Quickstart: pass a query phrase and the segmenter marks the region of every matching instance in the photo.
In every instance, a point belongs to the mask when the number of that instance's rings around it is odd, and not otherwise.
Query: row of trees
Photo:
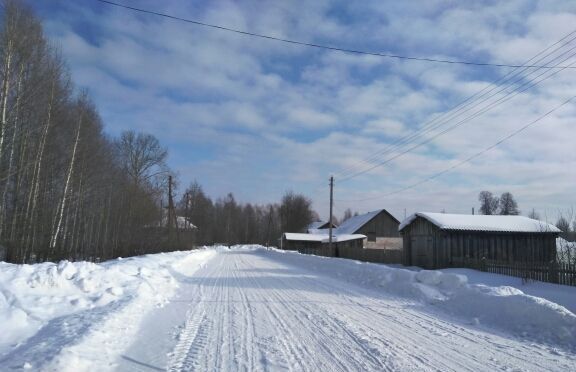
[[[481,191],[478,197],[481,205],[480,208],[480,213],[484,215],[493,215],[497,214],[504,215],[519,215],[518,205],[513,196],[510,192],[505,192],[499,197],[495,196],[489,191]]]
[[[478,198],[481,204],[480,213],[486,215],[492,215],[496,214],[505,215],[519,215],[520,213],[516,202],[512,194],[508,192],[503,193],[500,197],[496,197],[490,191],[481,191]],[[565,217],[564,213],[560,213],[556,223],[556,226],[564,233],[571,233],[576,232],[576,219],[573,218],[575,212],[571,211],[568,211]],[[541,219],[541,216],[533,209],[528,213],[528,217],[537,220]]]
[[[562,232],[567,233],[576,233],[576,220],[572,220],[572,227],[569,221],[569,219],[562,215],[558,219],[556,223],[556,227],[558,227]]]
[[[136,254],[155,249],[142,232],[160,218],[162,213],[159,207],[165,188],[162,179],[157,177],[168,171],[164,164],[166,153],[155,138],[149,135],[126,132],[118,139],[110,139],[103,133],[101,120],[87,93],[76,92],[59,53],[44,36],[41,23],[21,1],[5,0],[2,4],[0,31],[0,259],[12,262],[27,262],[64,259],[99,259]]]
[[[187,218],[198,228],[196,236],[197,243],[201,245],[222,244],[251,244],[278,245],[277,240],[283,232],[303,232],[311,222],[318,218],[317,214],[312,210],[312,204],[311,200],[302,195],[291,192],[286,193],[279,204],[273,203],[264,205],[242,204],[237,202],[232,193],[213,202],[205,193],[198,183],[194,181],[184,192],[178,204],[178,214]]]

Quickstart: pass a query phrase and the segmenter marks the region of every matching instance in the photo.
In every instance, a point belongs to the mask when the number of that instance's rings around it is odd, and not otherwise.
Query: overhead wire
[[[429,137],[425,140],[414,145],[394,155],[377,162],[373,162],[371,166],[359,171],[353,172],[340,178],[340,183],[361,175],[386,164],[408,153],[429,143],[433,140],[444,134],[465,124],[507,101],[520,94],[565,70],[561,69],[548,74],[552,70],[546,70],[535,77],[528,80],[521,84],[521,85],[497,100],[488,104],[484,107],[466,117],[455,124]],[[574,57],[576,53],[573,53],[559,63],[565,62]],[[576,62],[573,62],[568,65],[573,66]],[[576,50],[576,46],[570,50]],[[391,149],[388,153],[396,149]],[[545,76],[538,80],[541,76]]]
[[[566,66],[556,65],[550,65],[524,64],[520,65],[499,63],[491,63],[468,61],[450,60],[400,55],[373,52],[343,48],[325,45],[298,41],[234,29],[229,27],[211,24],[144,9],[125,5],[106,0],[96,0],[98,2],[143,13],[162,17],[193,24],[200,26],[212,28],[244,35],[297,45],[355,54],[361,54],[381,57],[439,63],[482,66],[503,67],[529,69],[540,69],[555,70],[556,73],[567,69],[575,69],[574,62]],[[347,175],[343,180],[347,180],[365,173],[394,159],[402,155],[402,153],[389,159],[384,162],[379,162],[375,165],[365,170]],[[511,92],[512,97],[549,78],[555,75],[554,73],[529,86],[525,89],[521,91]],[[446,130],[426,141],[415,146],[411,147],[409,151],[421,146],[442,134],[446,133]],[[470,120],[486,112],[486,108],[468,118]],[[505,96],[496,102],[499,103],[505,102],[510,99]],[[492,104],[489,108],[494,107]]]
[[[478,105],[477,100],[498,89],[499,91],[487,97],[483,102],[508,88],[506,86],[502,87],[501,83],[511,85],[518,81],[514,79],[527,70],[526,68],[519,68],[494,81],[488,86],[470,96],[445,113],[430,120],[415,132],[402,137],[396,140],[383,149],[375,152],[357,163],[349,166],[338,172],[338,178],[345,177],[357,171],[357,168],[363,165],[360,163],[368,164],[376,162],[382,156],[430,131],[435,129],[442,125],[440,122],[447,122],[470,110]],[[576,30],[574,30],[555,43],[541,51],[524,63],[525,64],[535,61],[536,63],[544,61],[549,57],[576,39]],[[553,48],[555,49],[540,58],[540,56]],[[537,70],[532,70],[525,78]],[[559,55],[552,60],[559,58]],[[547,64],[552,63],[549,60]],[[571,39],[566,41],[569,37]]]
[[[95,1],[116,7],[178,21],[200,26],[238,34],[246,36],[270,40],[294,45],[354,54],[375,56],[393,59],[410,60],[424,62],[466,65],[475,66],[515,68],[519,67],[556,69],[561,67],[556,66],[538,65],[523,65],[499,63],[477,62],[473,61],[453,60],[411,56],[385,53],[373,52],[326,45],[295,40],[241,30],[225,26],[217,25],[185,18],[159,12],[122,4],[107,0],[95,0]]]
[[[388,196],[394,195],[399,193],[416,187],[439,177],[467,163],[489,151],[541,121],[550,115],[575,99],[576,99],[576,95],[573,96],[554,108],[550,110],[536,119],[505,136],[492,145],[472,155],[456,164],[408,186],[404,187],[388,193],[382,194],[378,196],[359,199],[334,199],[341,202],[358,202],[381,199]]]

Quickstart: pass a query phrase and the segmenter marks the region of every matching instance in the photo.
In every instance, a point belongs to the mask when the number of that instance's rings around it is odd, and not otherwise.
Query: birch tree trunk
[[[52,113],[54,101],[54,97],[56,80],[54,79],[51,85],[51,91],[48,106],[45,124],[42,133],[36,159],[35,164],[32,182],[31,197],[31,216],[29,220],[31,226],[31,230],[29,236],[31,246],[35,248],[38,228],[37,214],[37,208],[39,196],[40,184],[40,173],[42,169],[47,138],[52,120]]]
[[[76,159],[76,155],[80,138],[80,134],[82,123],[82,116],[80,116],[78,123],[77,131],[75,140],[71,159],[69,168],[66,179],[63,195],[61,200],[59,209],[56,216],[57,220],[51,239],[50,243],[50,247],[53,253],[55,249],[62,230],[62,225],[64,214],[66,208],[66,204],[68,197],[68,191],[70,188],[72,176]]]
[[[15,117],[13,121],[12,136],[8,166],[4,181],[4,185],[0,201],[0,238],[4,237],[4,227],[6,212],[5,208],[9,186],[12,178],[13,172],[14,155],[16,150],[19,127],[19,123],[21,106],[21,91],[23,75],[24,65],[21,65],[17,85],[15,112]]]

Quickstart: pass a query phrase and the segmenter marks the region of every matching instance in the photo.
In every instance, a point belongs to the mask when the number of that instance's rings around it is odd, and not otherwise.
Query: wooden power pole
[[[176,213],[173,200],[172,191],[172,187],[173,183],[171,174],[169,175],[168,182],[168,207],[167,220],[169,236],[171,242],[174,237],[174,231],[176,234],[176,240],[179,240],[178,231],[178,226]]]
[[[267,228],[266,241],[266,245],[267,249],[269,247],[270,239],[270,235],[272,219],[273,209],[272,205],[270,205],[269,212],[268,224]]]
[[[334,178],[332,175],[330,178],[330,198],[329,215],[330,213],[329,220],[329,241],[328,239],[329,247],[329,251],[331,255],[332,249],[332,229],[333,209],[333,194]]]

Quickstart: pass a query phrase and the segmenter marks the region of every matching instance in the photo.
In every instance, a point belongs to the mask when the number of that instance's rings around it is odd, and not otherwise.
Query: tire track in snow
[[[403,317],[396,320],[401,326],[398,332],[400,336],[405,329],[410,329],[415,334],[419,335],[421,340],[429,340],[431,336],[442,335],[438,330],[443,331],[445,335],[453,339],[452,347],[447,348],[447,344],[439,343],[434,346],[444,348],[446,353],[454,355],[454,362],[458,362],[463,369],[482,370],[489,370],[503,367],[500,361],[504,355],[507,364],[512,366],[527,363],[524,356],[534,352],[534,347],[516,342],[516,347],[520,347],[524,350],[520,355],[507,352],[510,347],[502,343],[496,343],[492,341],[491,336],[482,332],[474,332],[461,325],[450,323],[442,319],[414,309],[405,309],[402,313]],[[356,310],[362,309],[361,318],[369,317],[375,319],[376,324],[382,321],[378,317],[374,317],[374,312],[382,317],[381,307],[376,305],[380,302],[369,297],[363,297],[363,301],[367,302],[371,305],[362,304],[355,300],[353,296],[345,296],[347,300],[357,304]],[[488,361],[484,358],[478,358],[476,349],[471,348],[469,353],[467,348],[463,348],[462,340],[477,347],[479,343],[484,350],[495,350]],[[531,359],[532,366],[544,370],[550,368],[550,361],[541,364],[538,360]],[[475,368],[470,368],[470,360],[475,361]],[[319,285],[331,285],[320,280]],[[344,297],[347,291],[342,291]],[[464,354],[466,359],[461,359]],[[368,323],[370,327],[374,323]]]
[[[365,346],[339,324],[332,322],[330,318],[313,316],[319,310],[304,306],[298,301],[294,301],[290,298],[290,294],[299,290],[289,285],[292,279],[284,281],[277,278],[273,279],[267,278],[268,285],[273,288],[270,292],[273,301],[269,301],[270,308],[278,308],[278,303],[282,305],[281,311],[284,315],[291,314],[290,320],[294,329],[299,329],[301,333],[298,338],[293,338],[289,340],[298,344],[302,343],[319,348],[327,355],[318,354],[318,349],[314,355],[307,354],[314,360],[321,359],[324,363],[324,368],[330,367],[335,369],[334,362],[338,362],[339,370],[363,370],[367,368],[375,370],[382,370],[384,366],[375,357],[371,356]],[[350,343],[357,345],[360,350],[364,351],[363,358],[371,360],[372,365],[367,366],[364,361],[354,360],[354,354],[349,353]],[[342,331],[349,337],[342,337]],[[259,285],[260,281],[256,281],[255,285]],[[335,342],[335,337],[340,339]]]
[[[314,369],[306,362],[310,360],[314,361],[313,356],[307,348],[303,348],[294,332],[294,328],[289,325],[283,317],[279,315],[282,311],[273,305],[273,301],[264,301],[259,304],[266,317],[266,324],[270,325],[269,330],[274,330],[273,339],[265,338],[263,343],[258,343],[268,349],[269,345],[264,345],[269,341],[282,344],[282,348],[278,350],[284,357],[284,362],[288,363],[285,367],[291,371],[295,365],[299,367],[294,370],[318,370],[316,364]],[[263,292],[268,292],[268,288],[264,287],[263,282],[261,277],[251,275],[244,273],[244,278],[247,279],[246,283],[246,287],[259,289]],[[273,293],[267,293],[267,296],[276,295]],[[251,266],[252,265],[245,265],[244,269]],[[273,323],[274,327],[270,327]]]
[[[238,370],[253,371],[256,369],[254,342],[255,336],[255,332],[254,315],[253,310],[247,297],[246,291],[237,291],[240,297],[240,301],[242,308],[241,314],[242,316],[242,325],[240,332],[242,342],[240,344],[240,352],[242,353],[244,362],[241,358],[237,363]],[[235,281],[241,280],[237,270],[233,272]],[[236,270],[238,267],[238,263],[236,263]]]
[[[323,282],[319,277],[315,284],[333,292],[338,291],[337,296],[344,305],[323,306],[326,316],[337,319],[357,329],[356,333],[362,335],[373,334],[372,341],[395,349],[403,353],[395,353],[404,363],[409,360],[416,362],[417,369],[427,369],[434,366],[442,370],[454,370],[454,362],[459,366],[458,370],[478,370],[470,367],[469,363],[461,363],[458,358],[450,360],[450,353],[439,351],[438,347],[442,348],[442,345],[430,345],[429,334],[422,338],[415,339],[404,335],[412,335],[407,330],[413,331],[419,329],[412,324],[405,324],[400,317],[394,317],[394,321],[384,318],[384,323],[381,318],[382,312],[377,315],[369,311],[364,303],[356,302],[352,299],[358,295],[350,293],[345,295],[344,283],[337,288],[332,284]],[[410,345],[410,349],[404,347],[397,341],[402,341],[402,344]],[[345,307],[346,311],[337,310],[341,307]]]
[[[410,349],[404,357],[416,358],[429,367],[434,364],[445,370],[460,369],[489,370],[527,364],[534,368],[546,370],[555,364],[557,371],[571,366],[550,355],[542,361],[526,360],[526,356],[535,351],[533,346],[521,343],[512,339],[510,343],[521,349],[514,349],[515,353],[508,353],[492,341],[495,337],[502,344],[508,344],[507,339],[481,331],[472,331],[460,325],[450,323],[438,317],[420,312],[416,309],[401,309],[415,303],[389,296],[376,292],[336,279],[319,276],[315,280],[317,286],[338,296],[339,301],[330,301],[342,303],[324,306],[333,317],[340,319],[348,319],[349,323],[363,327],[361,334],[382,334],[383,329],[394,330],[394,340],[381,339],[385,345],[392,341],[393,347],[402,350],[401,344],[410,345]],[[316,293],[311,299],[309,293],[301,293],[312,302],[320,302]],[[386,303],[395,303],[399,314],[389,314],[393,308]],[[448,345],[441,340],[442,332],[452,340]],[[480,350],[488,349],[488,353],[482,353],[478,356],[478,343],[482,344]],[[293,267],[295,271],[306,271],[300,268]],[[469,348],[464,350],[462,340]],[[345,311],[335,309],[346,308]],[[415,355],[417,350],[421,356]],[[430,333],[435,330],[436,335]],[[429,350],[436,351],[431,354]]]
[[[173,372],[181,371],[186,369],[188,370],[193,367],[190,362],[191,354],[196,354],[196,350],[204,344],[205,331],[201,330],[202,324],[205,320],[206,315],[204,307],[202,303],[197,304],[192,313],[187,319],[183,330],[180,334],[180,338],[178,343],[173,352],[173,355],[169,363],[168,371]]]
[[[189,314],[179,342],[171,358],[170,371],[208,370],[261,371],[291,370],[296,371],[336,371],[359,370],[366,371],[403,370],[461,370],[490,371],[512,367],[531,370],[569,370],[574,367],[567,357],[548,355],[539,347],[466,326],[460,322],[451,322],[447,315],[433,313],[419,308],[418,302],[405,299],[311,272],[285,263],[262,252],[238,251],[225,251],[218,253],[211,262],[211,269],[198,272],[190,279],[190,296],[195,302],[190,305]]]
[[[327,350],[330,356],[339,361],[344,360],[341,370],[389,370],[388,366],[379,359],[387,360],[392,356],[392,352],[388,349],[380,350],[369,346],[369,341],[360,335],[353,332],[348,325],[328,313],[321,307],[316,305],[318,301],[302,301],[302,298],[289,296],[281,299],[282,303],[294,313],[299,312],[301,316],[295,319],[303,327],[310,327],[310,323],[315,326],[314,332],[320,335],[319,339],[325,342],[322,346]],[[295,291],[302,287],[310,287],[309,279],[299,284],[289,288]],[[350,348],[354,348],[354,344],[358,353],[350,353]],[[306,323],[299,320],[305,317],[310,321]],[[302,309],[298,309],[291,304],[297,304]],[[336,349],[339,352],[333,352],[332,349]],[[299,293],[295,292],[287,291],[287,293]],[[361,359],[357,359],[356,356],[361,356]],[[327,343],[331,346],[326,348]],[[335,336],[338,340],[334,342]],[[350,362],[354,362],[351,366]],[[313,304],[316,306],[309,306]]]
[[[170,355],[167,370],[171,372],[197,370],[197,358],[207,346],[208,335],[210,330],[206,306],[206,283],[217,281],[216,276],[211,276],[218,272],[217,256],[211,261],[210,270],[202,270],[200,273],[205,276],[194,285],[195,290],[185,295],[192,299],[197,299],[197,303],[190,306],[184,325],[178,336],[179,341]],[[194,279],[196,276],[188,280]]]

